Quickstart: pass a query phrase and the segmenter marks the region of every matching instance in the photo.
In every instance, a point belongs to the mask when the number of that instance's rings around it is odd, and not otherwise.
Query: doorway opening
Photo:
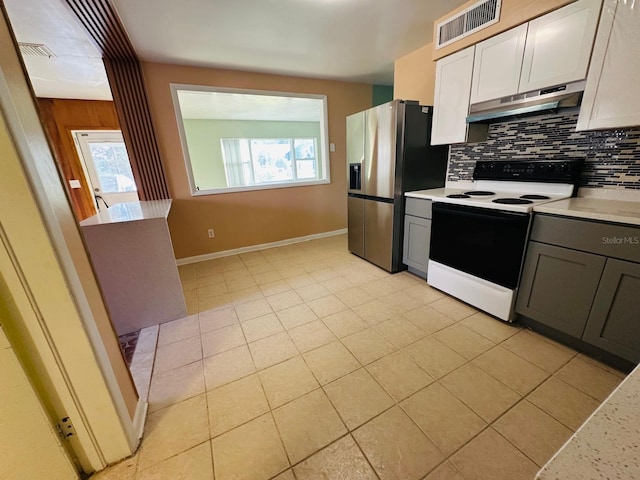
[[[79,157],[82,164],[87,182],[92,190],[98,211],[118,203],[134,202],[139,200],[136,186],[131,166],[122,134],[119,130],[73,130],[72,133]]]

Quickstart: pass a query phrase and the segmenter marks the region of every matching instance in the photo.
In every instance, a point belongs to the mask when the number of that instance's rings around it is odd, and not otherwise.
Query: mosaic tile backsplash
[[[580,183],[580,187],[628,189],[640,189],[640,128],[577,132],[575,130],[578,114],[574,111],[533,117],[490,125],[487,142],[451,145],[448,181],[471,181],[474,165],[477,160],[491,160],[498,161],[576,158],[584,158],[585,162]]]

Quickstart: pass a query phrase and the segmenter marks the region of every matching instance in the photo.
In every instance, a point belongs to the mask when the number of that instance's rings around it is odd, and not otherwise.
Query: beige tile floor
[[[96,479],[249,480],[290,479],[509,480],[530,479],[624,377],[621,373],[530,331],[494,319],[434,289],[406,272],[390,275],[347,252],[345,235],[182,266],[180,270],[190,317],[161,325],[149,398],[150,408],[143,440],[137,455],[92,477]]]

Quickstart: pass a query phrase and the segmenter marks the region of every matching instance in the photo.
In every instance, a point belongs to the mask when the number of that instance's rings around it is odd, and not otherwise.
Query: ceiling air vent
[[[501,0],[482,0],[451,17],[437,24],[436,28],[437,30],[436,49],[441,48],[495,23],[499,20],[501,4]]]
[[[38,56],[51,58],[57,56],[47,46],[43,44],[29,43],[19,42],[19,47],[22,54],[23,55]]]

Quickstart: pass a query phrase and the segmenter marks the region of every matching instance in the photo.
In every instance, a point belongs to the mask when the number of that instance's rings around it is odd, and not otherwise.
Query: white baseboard
[[[235,255],[255,251],[283,246],[340,235],[347,233],[347,228],[333,231],[326,232],[299,237],[268,243],[250,246],[207,254],[177,259],[176,263],[178,266]]]

